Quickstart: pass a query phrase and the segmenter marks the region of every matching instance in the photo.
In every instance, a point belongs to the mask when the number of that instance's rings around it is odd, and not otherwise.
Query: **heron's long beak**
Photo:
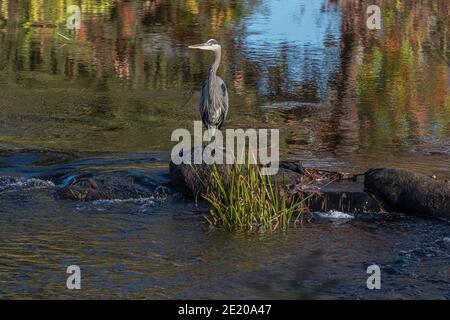
[[[190,45],[189,46],[188,48],[193,49],[201,49],[206,47],[204,43],[200,44]]]

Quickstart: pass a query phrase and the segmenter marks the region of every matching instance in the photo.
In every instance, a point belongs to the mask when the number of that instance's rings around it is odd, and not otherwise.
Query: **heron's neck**
[[[221,57],[221,51],[220,49],[214,51],[214,61],[209,70],[209,78],[210,82],[215,82],[216,80],[216,74],[220,63]]]

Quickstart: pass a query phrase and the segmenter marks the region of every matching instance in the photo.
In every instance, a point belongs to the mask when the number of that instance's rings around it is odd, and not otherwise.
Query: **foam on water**
[[[35,179],[36,178],[27,179],[19,177],[5,176],[0,176],[0,192],[11,191],[21,190],[26,189],[33,189],[50,188],[56,185],[52,182],[47,180]]]
[[[354,218],[354,216],[335,210],[330,210],[332,211],[324,212],[320,212],[314,213],[318,216],[322,218],[328,219],[339,220],[349,220]]]
[[[119,199],[105,199],[97,200],[89,202],[85,202],[77,206],[76,209],[78,211],[86,211],[93,210],[102,212],[116,209],[120,207],[124,208],[124,206],[131,207],[138,212],[146,212],[157,204],[161,202],[161,200],[152,196],[148,197],[139,198]]]
[[[92,202],[92,204],[97,205],[112,205],[125,203],[144,204],[154,204],[155,202],[155,198],[153,197],[146,197],[144,198],[140,198],[120,199],[106,199],[96,200]]]

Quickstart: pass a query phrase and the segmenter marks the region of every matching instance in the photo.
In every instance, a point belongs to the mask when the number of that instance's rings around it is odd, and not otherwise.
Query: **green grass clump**
[[[211,217],[206,219],[213,226],[220,227],[230,231],[236,231],[241,230],[250,231],[254,230],[265,231],[285,230],[293,223],[297,223],[304,210],[303,205],[303,201],[298,201],[293,203],[288,194],[281,189],[278,182],[274,181],[267,175],[263,175],[260,168],[256,165],[234,165],[227,177],[222,176],[216,166],[213,166],[211,170],[211,185],[204,197],[208,201],[211,206]]]

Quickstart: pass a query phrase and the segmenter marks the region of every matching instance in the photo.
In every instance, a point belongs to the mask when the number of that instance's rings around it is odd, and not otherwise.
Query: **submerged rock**
[[[387,205],[390,210],[410,214],[422,215],[438,217],[450,217],[450,187],[448,183],[431,178],[427,176],[410,172],[405,170],[380,168],[378,169],[372,169],[366,172],[364,185],[366,191],[372,193],[378,197]]]
[[[100,185],[94,180],[90,178],[82,178],[75,181],[70,185],[63,187],[57,190],[56,194],[59,198],[63,199],[79,201],[90,201],[104,199],[112,199],[116,198],[112,190],[107,187]]]
[[[117,199],[136,199],[153,197],[158,200],[162,199],[167,192],[167,188],[165,188],[154,181],[144,176],[131,174],[127,172],[112,172],[108,173],[99,173],[74,177],[68,185],[59,188],[56,192],[56,196],[61,199],[80,201],[110,200]]]

